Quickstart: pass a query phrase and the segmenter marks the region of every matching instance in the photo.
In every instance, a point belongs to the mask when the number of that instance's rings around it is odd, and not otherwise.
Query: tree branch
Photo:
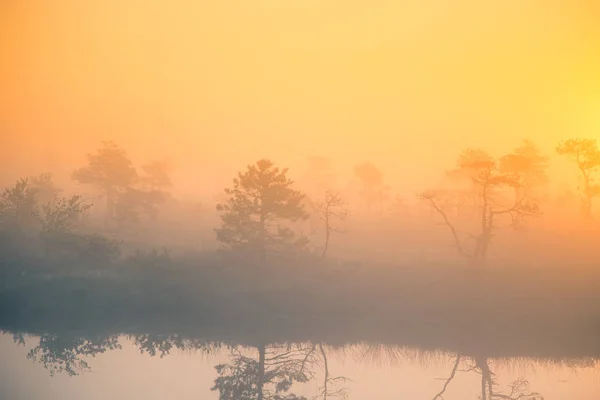
[[[434,396],[432,400],[441,400],[443,399],[443,395],[447,389],[451,381],[454,379],[462,358],[460,354],[459,353],[456,357],[454,365],[450,375],[446,380],[441,391]]]

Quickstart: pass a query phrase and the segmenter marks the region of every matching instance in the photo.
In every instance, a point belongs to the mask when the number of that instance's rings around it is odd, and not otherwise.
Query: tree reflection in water
[[[455,377],[457,372],[474,372],[481,375],[481,394],[478,399],[485,400],[543,400],[543,396],[536,392],[529,391],[529,382],[523,378],[519,378],[508,385],[508,392],[502,392],[498,391],[498,385],[494,374],[490,368],[490,361],[484,357],[465,357],[458,354],[455,359],[453,367],[449,377],[446,379],[441,391],[434,396],[432,400],[443,400],[443,396],[452,381]],[[462,363],[466,368],[460,369]]]
[[[339,348],[329,347],[320,342],[314,343],[278,343],[243,345],[217,341],[210,341],[176,335],[145,334],[124,336],[113,335],[80,336],[48,333],[39,336],[39,343],[27,353],[27,358],[44,366],[53,377],[57,373],[67,373],[70,377],[91,369],[86,359],[108,351],[122,348],[119,339],[126,338],[144,354],[163,357],[174,351],[199,351],[207,355],[225,351],[229,360],[215,366],[217,376],[211,389],[219,394],[219,400],[305,400],[341,398],[346,400],[351,392],[344,385],[351,380],[345,377],[332,375],[327,351],[336,350],[351,354],[359,361],[366,362],[375,358],[384,358],[392,364],[428,354],[392,346],[372,345],[356,345]],[[543,400],[543,395],[529,389],[529,381],[520,377],[504,387],[498,384],[493,368],[495,360],[481,356],[457,354],[452,358],[452,368],[432,400],[443,400],[457,375],[465,372],[481,375],[479,400]],[[293,390],[294,383],[302,384],[317,380],[317,392],[310,398],[295,394]],[[22,334],[14,334],[14,342],[25,346],[27,337]],[[587,359],[585,366],[596,363]]]
[[[484,400],[544,400],[543,396],[539,392],[530,391],[528,381],[521,376],[507,385],[507,390],[501,391],[495,375],[490,365],[494,362],[485,356],[470,356],[457,354],[452,357],[453,365],[448,377],[443,379],[444,383],[439,391],[433,396],[431,400],[444,400],[444,396],[458,373],[475,373],[481,375],[481,392],[477,399]],[[423,358],[429,358],[429,353],[391,346],[374,345],[370,344],[363,347],[356,356],[363,361],[387,361],[388,364],[397,365],[406,359],[414,360],[418,357]],[[584,360],[585,364],[589,366],[589,360]],[[438,359],[439,354],[433,356]],[[580,359],[578,365],[582,364]]]
[[[32,361],[41,363],[49,372],[51,376],[63,372],[71,376],[77,375],[82,372],[91,370],[85,357],[94,357],[109,350],[121,349],[118,335],[91,337],[86,337],[49,334],[44,334],[39,337],[39,344],[28,352],[26,357]],[[21,334],[17,334],[13,336],[15,342],[20,344],[25,345],[25,336]]]
[[[259,354],[254,358],[244,354],[241,347],[230,347],[230,364],[220,364],[215,367],[219,375],[216,380],[211,390],[218,391],[220,400],[299,400],[308,398],[292,393],[288,393],[294,383],[306,383],[317,378],[316,369],[323,369],[322,385],[313,399],[320,398],[324,400],[335,397],[347,398],[348,388],[335,388],[336,384],[348,381],[345,377],[331,377],[326,352],[322,343],[313,344],[305,343],[287,343],[281,344],[258,345],[253,349]]]

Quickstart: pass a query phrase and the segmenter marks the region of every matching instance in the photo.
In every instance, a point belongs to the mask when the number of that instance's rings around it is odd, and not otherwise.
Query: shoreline
[[[580,357],[600,357],[600,291],[596,290],[600,272],[593,269],[580,269],[568,279],[559,279],[560,270],[540,270],[494,269],[476,271],[466,268],[405,268],[369,269],[354,267],[345,269],[325,263],[300,266],[292,262],[285,267],[181,267],[147,269],[119,267],[99,274],[47,269],[43,271],[27,270],[26,274],[5,274],[0,291],[0,330],[38,334],[50,332],[65,334],[177,334],[192,338],[235,342],[245,344],[284,341],[322,341],[333,345],[364,342],[453,351],[475,354],[485,351],[489,356]]]

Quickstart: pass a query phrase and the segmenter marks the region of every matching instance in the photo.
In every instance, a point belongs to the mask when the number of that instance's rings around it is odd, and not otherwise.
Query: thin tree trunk
[[[327,400],[328,388],[328,381],[329,377],[328,362],[326,354],[323,347],[321,343],[319,343],[319,348],[323,358],[324,362],[324,381],[323,396],[323,400]]]
[[[322,254],[322,258],[325,258],[329,243],[330,237],[330,230],[329,219],[329,215],[326,214],[325,219],[325,224],[326,232],[324,248]]]
[[[481,373],[481,378],[482,400],[492,400],[493,388],[493,384],[492,373],[489,367],[487,358],[479,357],[476,360],[476,366],[480,367]]]
[[[483,201],[481,215],[481,233],[477,240],[474,260],[478,267],[480,267],[484,265],[490,238],[491,240],[491,234],[493,219],[492,212],[489,205],[487,196],[488,194],[488,190],[487,183],[484,183],[482,190],[482,195],[481,197]]]
[[[481,380],[481,399],[483,400],[487,400],[486,381],[485,376],[482,375]]]
[[[265,366],[266,350],[264,345],[258,346],[259,354],[258,374],[257,391],[257,400],[263,400],[264,396],[263,392],[265,372]]]

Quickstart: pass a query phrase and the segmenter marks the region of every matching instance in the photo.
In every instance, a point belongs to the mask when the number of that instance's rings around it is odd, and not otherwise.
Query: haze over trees
[[[600,1],[384,1],[373,4],[357,1],[44,1],[9,1],[0,2],[0,88],[0,145],[0,399],[40,400],[198,398],[226,400],[344,400],[346,384],[353,390],[348,400],[542,400],[600,400],[600,33]],[[45,377],[44,366],[69,375],[88,370],[85,360],[99,368],[79,378]],[[12,332],[29,342],[19,349],[10,342]],[[163,361],[139,353],[162,355],[170,351],[178,354]],[[336,375],[347,374],[357,382],[347,384]]]
[[[111,141],[103,142],[103,146],[95,153],[88,155],[88,165],[78,169],[73,172],[72,177],[77,182],[97,187],[105,197],[106,207],[106,215],[105,224],[108,225],[109,221],[117,216],[117,203],[120,196],[128,190],[137,178],[137,174],[125,150],[117,146],[117,144]]]
[[[154,221],[158,220],[159,209],[158,205],[165,202],[169,195],[169,191],[172,186],[171,173],[171,166],[166,160],[155,160],[141,166],[142,174],[140,175],[139,182],[140,189],[138,190],[139,204],[141,204],[142,211],[146,213]]]
[[[29,187],[29,179],[21,179],[11,188],[6,189],[0,200],[0,233],[3,237],[2,250],[4,256],[11,254],[16,257],[19,252],[24,252],[29,256],[36,255],[43,256],[43,262],[48,264],[74,262],[78,268],[86,268],[100,265],[105,268],[118,258],[120,254],[119,243],[96,233],[86,233],[79,230],[82,216],[93,204],[80,195],[63,196],[59,197],[55,195],[51,200],[44,202],[39,201],[37,189]]]
[[[490,244],[500,224],[506,221],[514,230],[523,230],[528,218],[540,216],[541,212],[538,202],[532,195],[532,190],[545,182],[544,159],[530,143],[526,143],[513,152],[494,160],[488,153],[479,149],[467,149],[459,156],[456,168],[447,173],[453,183],[461,184],[462,188],[457,191],[453,189],[441,189],[425,191],[418,196],[427,202],[440,216],[450,232],[458,253],[472,264],[479,265],[485,262]],[[465,213],[472,215],[473,220],[466,234],[459,230],[452,218]]]
[[[170,176],[171,168],[169,164],[165,161],[156,160],[143,165],[141,168],[143,173],[140,179],[141,182],[147,190],[154,191],[165,191],[172,186],[172,181]]]
[[[593,199],[600,194],[600,176],[597,175],[600,171],[600,151],[598,150],[596,140],[590,139],[573,138],[562,142],[556,148],[557,153],[568,157],[574,161],[580,173],[581,181],[579,188],[582,197],[582,210],[583,214],[586,219],[592,219]]]
[[[45,173],[29,178],[29,187],[36,192],[37,199],[40,203],[44,204],[52,200],[58,196],[61,191],[54,182],[53,177],[51,173]]]
[[[522,231],[532,226],[527,221],[542,216],[542,207],[549,214],[555,214],[562,197],[550,198],[548,187],[552,180],[547,171],[548,159],[533,142],[525,140],[512,151],[496,158],[481,149],[466,149],[458,158],[456,166],[447,172],[441,186],[422,192],[414,203],[410,202],[410,194],[397,190],[392,202],[385,203],[389,190],[383,179],[384,173],[371,162],[365,162],[346,172],[346,179],[358,178],[362,185],[359,199],[353,200],[351,186],[333,187],[335,178],[329,158],[309,157],[303,187],[290,179],[288,169],[281,169],[265,158],[240,173],[218,199],[211,199],[217,206],[217,213],[193,207],[173,196],[172,168],[169,162],[156,158],[137,169],[125,150],[113,142],[104,142],[97,151],[89,155],[87,165],[72,172],[73,180],[97,190],[106,206],[91,205],[95,199],[57,187],[51,174],[47,173],[21,180],[3,192],[0,215],[6,228],[9,223],[25,232],[38,232],[47,249],[72,246],[76,235],[87,235],[97,230],[109,241],[119,238],[140,264],[139,247],[148,249],[144,257],[157,258],[148,265],[153,265],[174,253],[169,248],[175,244],[182,251],[203,252],[221,247],[265,261],[269,254],[351,260],[357,257],[383,257],[381,249],[386,249],[392,262],[423,263],[430,251],[441,262],[454,252],[434,242],[452,244],[461,258],[471,265],[498,263],[498,259],[490,255],[490,248],[501,249],[520,240],[514,235],[501,235],[500,244],[493,244],[505,228]],[[597,149],[593,140],[571,139],[560,144],[557,152],[575,159],[584,179],[581,190],[587,215],[592,213],[592,200],[597,190]],[[543,232],[538,225],[528,236],[555,234],[547,222]],[[444,224],[447,230],[429,230],[429,222]],[[377,217],[359,212],[365,208],[379,211]],[[331,248],[333,234],[346,233]],[[97,223],[99,215],[104,215],[104,229]],[[61,254],[78,253],[77,245]],[[301,188],[310,188],[311,197],[306,197]],[[116,247],[105,242],[104,250]],[[47,246],[52,235],[53,244]]]
[[[223,399],[302,399],[295,384],[319,379],[316,399],[344,398],[343,380],[332,376],[322,338],[352,342],[365,337],[402,342],[427,337],[427,345],[466,349],[465,355],[482,344],[497,343],[505,351],[513,350],[502,337],[516,335],[534,349],[541,332],[560,331],[555,340],[569,341],[578,334],[572,352],[579,351],[580,340],[588,347],[597,332],[596,326],[564,323],[579,314],[584,321],[594,314],[583,312],[595,290],[596,272],[569,275],[578,283],[563,283],[564,268],[531,269],[493,259],[490,248],[510,253],[515,248],[496,238],[515,237],[507,231],[529,229],[536,236],[541,228],[527,222],[553,210],[543,192],[549,180],[546,156],[527,140],[509,153],[496,157],[479,148],[464,150],[440,187],[424,192],[413,207],[400,190],[393,203],[374,218],[354,211],[364,207],[364,198],[349,202],[350,189],[330,189],[308,201],[287,170],[264,158],[239,172],[213,212],[188,207],[176,221],[168,207],[148,199],[152,193],[167,196],[172,187],[169,169],[165,163],[152,162],[138,174],[132,161],[120,163],[134,169],[136,178],[117,186],[113,222],[123,218],[121,212],[151,213],[143,207],[156,206],[165,218],[148,224],[130,236],[115,240],[119,232],[101,229],[102,219],[84,218],[93,207],[87,197],[54,187],[49,174],[32,187],[33,178],[20,180],[0,196],[0,232],[3,237],[17,237],[15,226],[29,234],[20,254],[5,240],[0,241],[0,273],[4,278],[0,296],[16,310],[0,318],[7,327],[13,324],[80,325],[123,332],[137,322],[151,330],[168,328],[208,335],[249,335],[253,340],[246,342],[256,354],[247,354],[248,347],[230,346],[230,359],[218,365],[213,389]],[[402,251],[415,245],[436,249],[452,242],[461,258],[475,268],[439,268],[452,261],[444,253],[437,263],[394,258],[395,265],[380,262],[379,251],[384,240]],[[488,359],[462,356],[455,363],[481,375],[482,399],[536,396],[522,380],[507,389],[496,382]],[[191,244],[172,251],[166,246],[154,250],[157,239],[139,240],[141,235],[171,228],[164,236],[191,235],[187,229],[197,224],[238,258],[201,248]],[[516,298],[556,299],[557,295],[576,299],[547,317],[548,305],[538,302],[522,309],[505,305]],[[301,234],[308,204],[312,215],[319,218],[323,236],[310,242]],[[381,170],[365,166],[362,175],[374,193],[384,188]],[[63,352],[53,335],[41,336],[47,345],[74,362],[78,350]],[[290,335],[299,340],[314,340],[309,346],[281,345],[272,342]],[[345,254],[363,245],[373,256],[353,259]],[[32,359],[44,362],[53,360],[43,349],[32,353]],[[487,291],[485,302],[475,303],[474,287]],[[158,335],[156,341],[161,350],[172,346]],[[145,350],[153,338],[137,337]],[[441,230],[428,229],[431,221],[445,225]],[[318,376],[306,365],[319,366],[323,376]],[[74,341],[75,349],[87,347],[90,343]],[[414,240],[417,231],[425,232],[422,239]],[[431,329],[436,322],[449,329]],[[358,239],[353,243],[346,238],[354,233]],[[519,332],[526,319],[528,332]],[[498,332],[497,320],[506,325]],[[99,178],[93,186],[103,189]],[[206,214],[216,219],[205,223]],[[349,167],[348,180],[355,171]],[[180,335],[173,340],[184,343]],[[372,243],[365,243],[371,233]]]
[[[23,228],[34,220],[34,214],[37,204],[36,191],[30,187],[28,179],[20,179],[15,183],[13,187],[6,188],[0,196],[0,219],[3,225],[10,227],[9,229],[13,229],[18,230]]]
[[[158,215],[158,205],[164,201],[172,184],[167,163],[163,161],[154,161],[142,166],[143,174],[139,174],[135,168],[126,151],[113,142],[103,142],[103,146],[95,153],[88,155],[88,165],[74,171],[71,178],[80,183],[94,186],[99,189],[106,201],[105,220],[105,227],[108,227],[109,223],[116,222],[119,229],[138,223],[143,213],[155,221]]]
[[[500,166],[502,171],[506,173],[511,173],[520,176],[523,181],[523,188],[528,188],[528,190],[534,190],[542,187],[548,183],[549,179],[547,174],[548,162],[548,157],[542,154],[538,148],[531,140],[525,139],[520,146],[516,147],[512,153],[506,155],[500,159]]]
[[[379,212],[383,212],[383,204],[389,194],[388,192],[389,188],[384,183],[383,178],[383,174],[375,165],[370,162],[365,162],[357,166],[354,169],[355,176],[359,178],[363,185],[363,191],[360,193],[366,202],[367,210],[370,211],[374,205],[379,205]]]
[[[325,157],[315,156],[307,157],[307,169],[304,176],[303,183],[311,195],[314,194],[321,194],[333,188],[336,178],[332,168],[332,164],[331,160]]]
[[[54,233],[58,234],[71,232],[76,226],[79,221],[80,216],[87,210],[91,208],[92,204],[88,202],[80,195],[73,195],[69,197],[56,198],[52,201],[45,204],[41,207],[41,210],[34,213],[40,222],[42,232],[47,234]]]
[[[279,169],[269,160],[263,159],[254,164],[248,166],[246,172],[240,172],[233,182],[233,187],[224,189],[228,198],[226,202],[217,205],[217,210],[221,212],[222,227],[216,229],[217,239],[230,249],[239,250],[252,253],[259,256],[260,260],[265,260],[268,253],[289,252],[293,253],[302,250],[307,242],[306,237],[298,236],[285,222],[293,222],[307,218],[302,201],[305,195],[293,188],[294,182],[286,176],[288,169]]]

